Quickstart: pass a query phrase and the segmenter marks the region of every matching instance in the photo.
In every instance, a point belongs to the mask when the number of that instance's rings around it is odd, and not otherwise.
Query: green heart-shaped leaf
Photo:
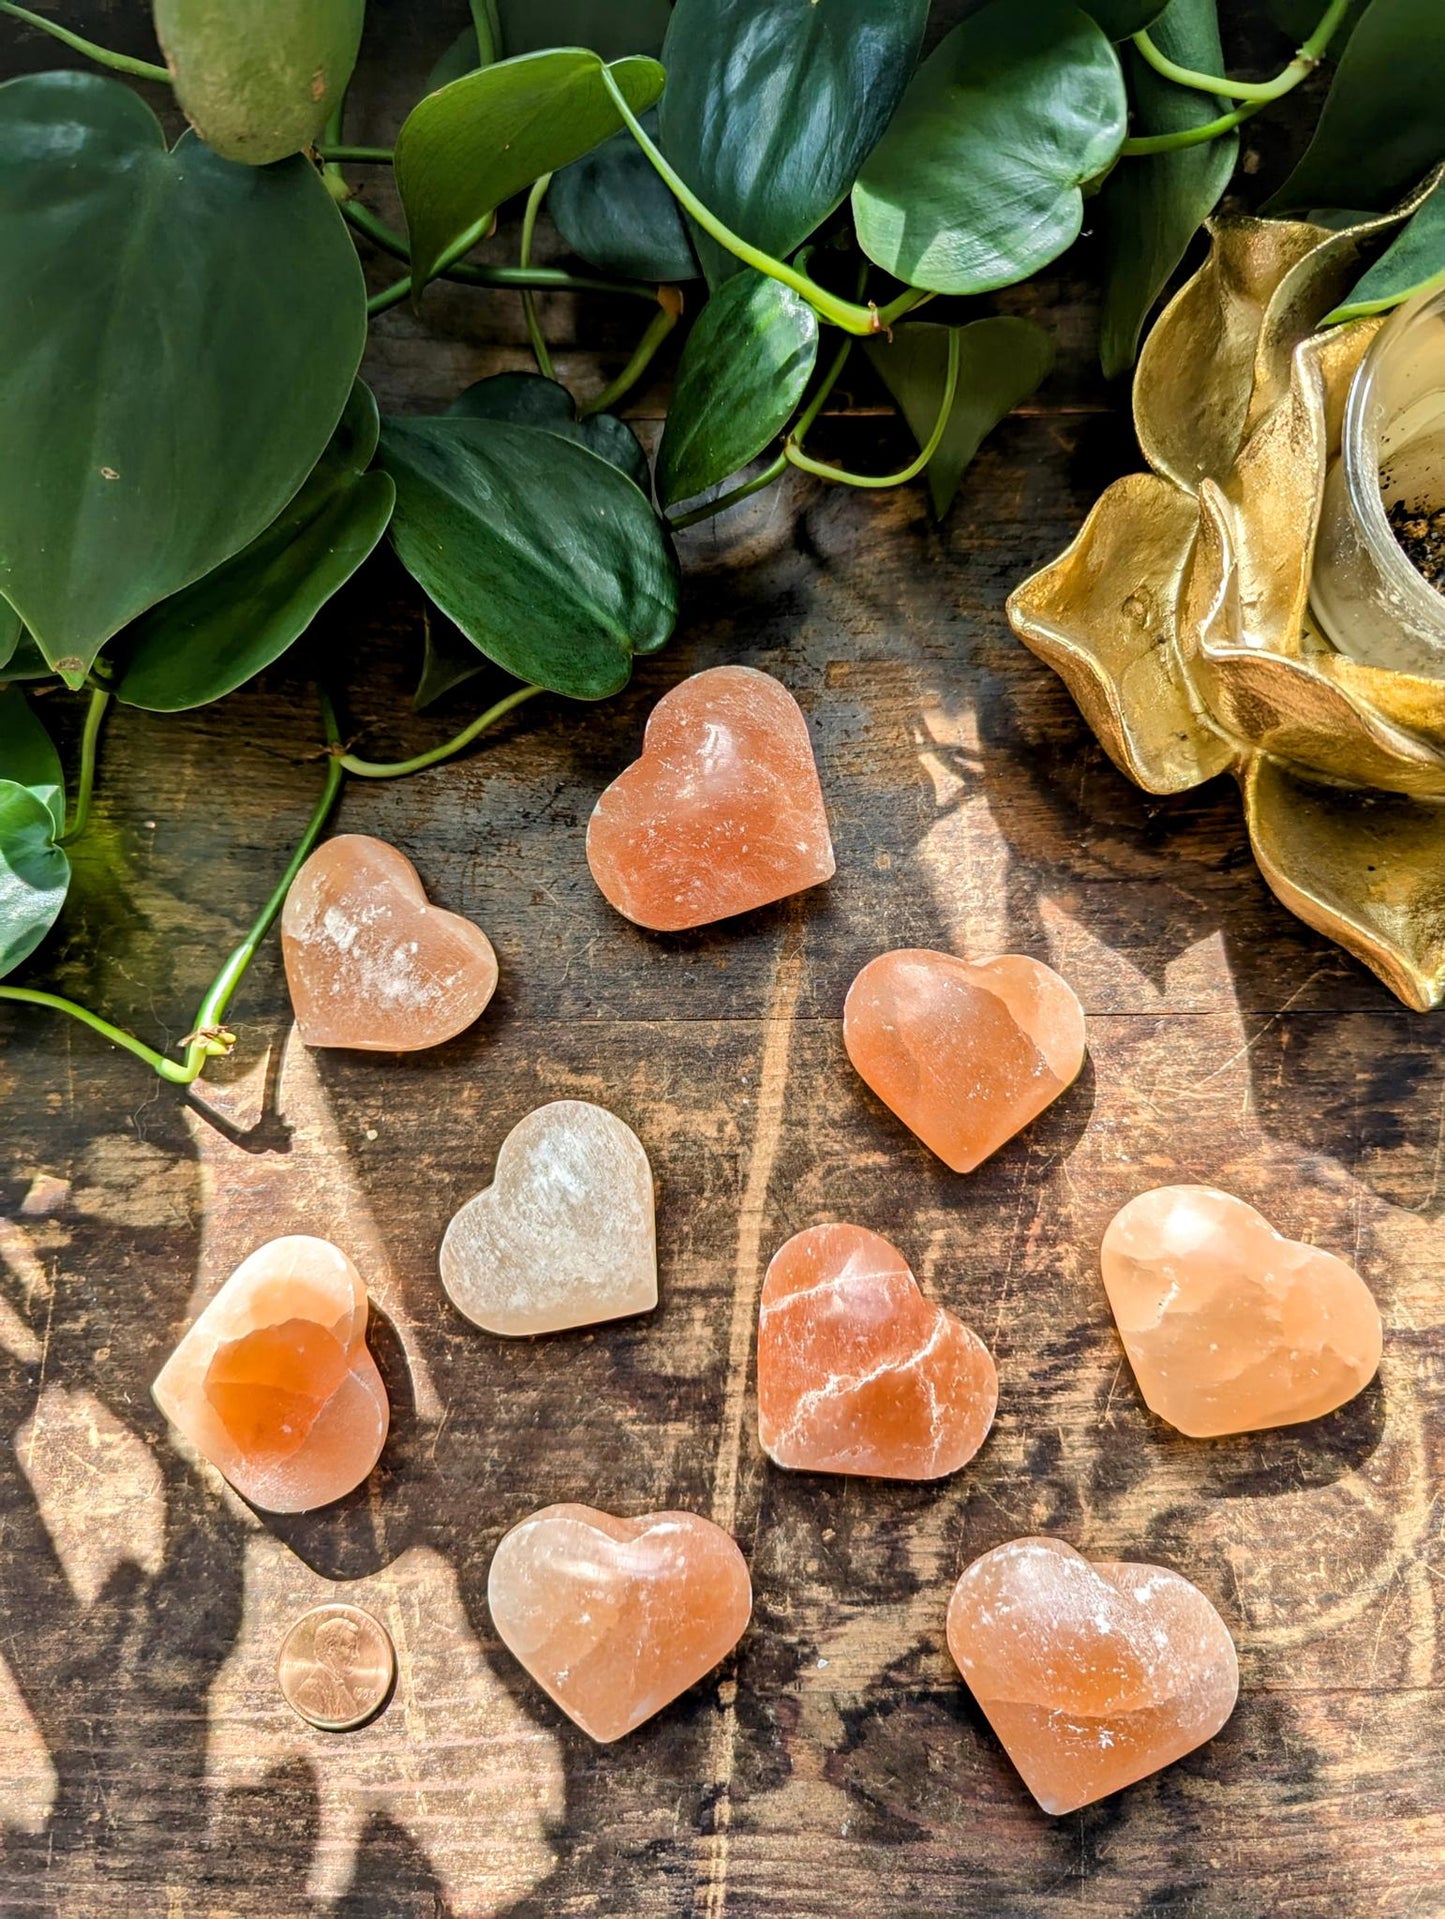
[[[1316,207],[1360,207],[1383,210],[1441,159],[1445,136],[1442,126],[1441,87],[1445,66],[1445,9],[1438,0],[1371,0],[1344,48],[1312,139],[1295,171],[1267,205],[1266,211]]]
[[[600,413],[579,420],[570,394],[561,384],[538,375],[516,372],[493,376],[469,387],[447,408],[450,416],[502,420],[551,432],[580,444],[624,473],[646,495],[651,481],[645,455],[633,432],[615,416]]]
[[[1226,188],[1237,159],[1239,136],[1234,133],[1175,151],[1124,158],[1108,177],[1099,199],[1097,217],[1104,236],[1107,262],[1100,332],[1100,359],[1106,377],[1121,375],[1133,365],[1143,324],[1193,237]],[[1173,133],[1202,125],[1228,109],[1225,102],[1165,80],[1132,48],[1127,58],[1138,132],[1146,134]],[[1154,42],[1167,57],[1198,72],[1223,73],[1215,0],[1172,0],[1153,28]]]
[[[414,710],[421,711],[457,686],[489,670],[489,663],[455,625],[436,608],[424,602],[424,647],[422,668],[412,702]]]
[[[24,632],[24,627],[19,615],[4,599],[0,599],[0,672],[6,668],[18,649]]]
[[[960,294],[984,291],[1022,280],[1063,252],[1079,234],[1084,210],[1080,185],[1099,173],[1116,155],[1126,129],[1127,105],[1120,63],[1110,41],[1090,17],[1062,0],[998,0],[954,29],[918,70],[887,132],[864,167],[852,195],[860,242],[870,258],[900,279],[929,290]]]
[[[623,130],[555,176],[548,197],[548,208],[563,240],[578,255],[601,269],[644,280],[675,282],[696,278],[700,269],[677,202],[629,131]],[[658,113],[653,108],[641,117],[645,130],[656,137]]]
[[[0,767],[8,781],[28,788],[46,806],[52,818],[54,835],[58,837],[64,830],[65,805],[63,768],[51,738],[18,686],[0,687]]]
[[[482,68],[422,98],[403,124],[395,150],[395,175],[408,220],[415,285],[420,291],[448,250],[482,234],[495,208],[543,176],[579,158],[619,128],[621,119],[603,80],[604,64],[595,53],[572,48],[530,54]],[[634,113],[654,103],[666,77],[657,61],[627,57],[607,69]]]
[[[355,251],[319,175],[299,157],[259,169],[222,160],[191,134],[168,152],[153,114],[127,86],[78,71],[26,77],[0,87],[0,529],[0,586],[54,667],[77,686],[105,641],[144,610],[219,565],[271,522],[315,465],[344,407],[365,341],[365,289]]]
[[[178,102],[201,137],[223,157],[256,166],[300,152],[317,137],[346,90],[355,62],[364,20],[366,0],[202,0],[154,0],[155,28],[174,80]]]
[[[923,0],[677,0],[661,56],[669,79],[660,114],[661,148],[689,186],[736,234],[777,257],[789,254],[844,200],[862,162],[884,131],[912,73],[928,11]],[[699,234],[698,254],[714,283],[739,269],[737,261]]]
[[[1082,10],[1088,13],[1113,42],[1121,42],[1151,27],[1164,11],[1171,0],[1081,0]]]
[[[547,48],[587,47],[609,62],[633,54],[656,55],[661,49],[670,19],[670,0],[496,0],[502,48],[508,58]]]
[[[56,827],[50,806],[29,787],[9,779],[0,779],[0,977],[8,973],[36,948],[60,913],[69,883],[70,868],[66,855],[54,842]]]
[[[381,460],[397,483],[397,505],[390,532],[398,555],[420,585],[481,651],[515,676],[577,699],[597,700],[618,691],[630,677],[633,654],[653,651],[667,640],[675,623],[679,596],[676,566],[656,516],[641,491],[609,463],[561,434],[495,420],[442,417],[385,421],[381,441]]]
[[[787,423],[800,400],[817,358],[818,322],[812,307],[779,282],[749,269],[724,283],[707,302],[683,349],[658,458],[658,491],[664,506],[693,497],[731,475],[757,455]]]
[[[224,696],[272,663],[304,632],[322,606],[345,584],[380,541],[391,515],[396,492],[388,474],[365,471],[378,443],[379,419],[370,391],[358,380],[338,430],[301,489],[265,531],[229,561],[144,614],[124,638],[125,662],[115,689],[125,703],[154,711],[182,711]]]
[[[1445,178],[1440,179],[1396,238],[1351,290],[1344,301],[1326,317],[1325,324],[1334,324],[1387,310],[1445,281]]]
[[[3,668],[4,679],[11,682],[30,681],[54,677],[54,670],[41,653],[33,637],[22,626],[19,638]]]
[[[892,339],[880,338],[866,342],[868,356],[892,393],[921,448],[932,434],[946,389],[949,336],[956,330],[960,341],[959,373],[948,423],[927,470],[934,511],[940,518],[949,510],[963,475],[986,435],[1044,379],[1054,360],[1053,342],[1041,327],[1025,319],[1001,316],[982,319],[957,329],[926,322],[911,322],[895,327]]]

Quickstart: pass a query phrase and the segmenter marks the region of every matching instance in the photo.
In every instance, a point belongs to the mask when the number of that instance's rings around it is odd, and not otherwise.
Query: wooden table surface
[[[75,1025],[6,1008],[0,1032],[0,1901],[5,1915],[626,1915],[628,1919],[1050,1914],[1423,1919],[1445,1913],[1440,1516],[1445,1089],[1438,1032],[1276,904],[1253,867],[1232,786],[1150,800],[1112,770],[1055,678],[1013,641],[1001,611],[1007,589],[1066,542],[1102,484],[1134,461],[1124,402],[1093,376],[1088,246],[1035,299],[1062,342],[1059,373],[989,441],[942,530],[915,489],[874,498],[797,479],[684,536],[686,611],[676,639],[603,708],[537,701],[468,759],[394,785],[349,784],[336,823],[401,846],[438,901],[476,918],[497,946],[503,984],[475,1030],[421,1057],[310,1054],[295,1041],[274,941],[236,1001],[242,1044],[189,1100]],[[405,704],[420,654],[417,593],[390,562],[375,565],[322,621],[313,655],[197,715],[115,714],[72,904],[33,974],[161,1043],[185,1033],[201,987],[271,886],[320,786],[310,675],[320,663],[373,757],[444,739],[488,697],[483,680],[418,717]],[[1240,1646],[1240,1707],[1212,1744],[1125,1794],[1056,1821],[1038,1813],[955,1674],[942,1631],[957,1572],[990,1546],[1032,1532],[1180,1569],[1218,1605]],[[1355,1260],[1382,1303],[1388,1333],[1380,1379],[1338,1414],[1298,1429],[1199,1444],[1145,1412],[1114,1333],[1096,1267],[1102,1229],[1128,1196],[1165,1181],[1215,1182],[1262,1206],[1280,1228]],[[942,1485],[909,1486],[781,1473],[758,1451],[751,1361],[759,1284],[770,1253],[796,1229],[840,1217],[882,1230],[998,1357],[1000,1418],[980,1458]],[[635,753],[650,705],[684,674],[728,660],[763,666],[793,688],[812,725],[839,861],[828,888],[716,929],[657,939],[611,913],[588,877],[582,833],[597,792]],[[176,1443],[147,1390],[178,1332],[250,1247],[290,1230],[336,1237],[365,1274],[395,1422],[380,1468],[356,1496],[301,1519],[256,1515]],[[485,1601],[486,1568],[501,1532],[533,1507],[572,1498],[628,1513],[687,1506],[735,1531],[754,1570],[754,1624],[726,1666],[619,1746],[597,1748],[546,1700],[495,1639]],[[662,1304],[649,1319],[527,1343],[488,1339],[450,1308],[436,1276],[439,1233],[524,1113],[557,1096],[601,1101],[639,1132],[658,1176]],[[1091,1059],[1079,1084],[976,1174],[952,1176],[861,1087],[840,1043],[844,991],[867,958],[906,944],[1037,955],[1068,977],[1087,1008]],[[279,1699],[272,1664],[286,1623],[332,1595],[375,1608],[396,1637],[401,1680],[389,1711],[349,1736],[309,1733]],[[385,407],[433,410],[480,373],[526,363],[515,300],[441,288],[420,321],[398,308],[377,324],[368,370]],[[453,25],[377,4],[352,136],[384,138]],[[626,338],[609,309],[542,304],[563,373],[593,391]],[[903,446],[862,383],[816,444],[883,468]],[[70,18],[143,53],[144,9],[96,1]],[[51,63],[38,37],[3,22],[0,71]]]

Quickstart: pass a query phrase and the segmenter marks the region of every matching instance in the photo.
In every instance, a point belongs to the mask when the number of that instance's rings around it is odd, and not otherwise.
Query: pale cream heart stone
[[[633,1131],[615,1115],[587,1101],[562,1100],[537,1108],[513,1129],[499,1150],[493,1184],[464,1205],[448,1224],[440,1252],[440,1275],[449,1296],[465,1316],[488,1331],[511,1336],[538,1334],[651,1311],[658,1299],[653,1179],[646,1153]]]
[[[385,1387],[365,1339],[369,1317],[366,1290],[351,1260],[329,1241],[295,1234],[269,1242],[245,1259],[186,1332],[152,1385],[153,1398],[166,1417],[241,1494],[262,1510],[280,1513],[308,1511],[331,1502],[363,1483],[376,1463],[388,1432],[389,1408]]]

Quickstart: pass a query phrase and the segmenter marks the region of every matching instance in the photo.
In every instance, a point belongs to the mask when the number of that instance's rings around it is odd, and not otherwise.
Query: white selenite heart
[[[646,1153],[632,1130],[615,1115],[589,1102],[562,1100],[535,1109],[510,1132],[498,1153],[493,1184],[464,1205],[449,1222],[440,1251],[440,1274],[448,1295],[466,1317],[490,1332],[515,1336],[554,1331],[649,1311],[658,1303],[653,1181]]]

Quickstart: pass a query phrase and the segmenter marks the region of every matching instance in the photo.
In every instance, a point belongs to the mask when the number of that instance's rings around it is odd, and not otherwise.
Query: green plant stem
[[[604,66],[600,74],[619,114],[640,148],[678,201],[710,237],[741,261],[796,291],[824,319],[850,333],[866,335],[881,331],[887,323],[875,307],[859,305],[839,298],[801,272],[748,243],[732,231],[700,201],[658,149],[631,108],[609,69]]]
[[[165,66],[117,53],[102,47],[24,7],[7,0],[0,0],[0,11],[40,30],[103,67],[135,77],[168,85],[172,84],[171,74]]]
[[[63,845],[72,843],[83,835],[88,825],[94,788],[99,737],[112,697],[109,691],[99,688],[92,688],[83,728],[74,807],[69,821],[59,843]]]
[[[316,156],[329,163],[353,162],[360,163],[373,163],[390,165],[394,163],[394,149],[385,147],[339,144],[326,139],[315,147]]]
[[[754,476],[713,500],[680,515],[668,517],[668,526],[675,531],[682,530],[711,518],[776,481],[787,469],[789,462],[785,448]],[[791,436],[796,447],[816,420],[842,373],[851,354],[853,341],[851,336],[845,336],[810,401],[799,417]]]
[[[679,515],[667,515],[667,524],[674,531],[681,531],[715,516],[776,481],[787,469],[787,460],[781,452],[753,477],[712,500]]]
[[[682,299],[673,288],[659,289],[659,309],[649,323],[632,355],[617,376],[579,411],[582,418],[608,411],[632,390],[649,366],[664,341],[675,327],[683,311]],[[671,299],[662,298],[664,294],[674,295]]]
[[[549,172],[539,177],[530,190],[525,207],[520,238],[519,265],[524,270],[530,267],[532,247],[536,223],[553,175]],[[533,290],[524,288],[521,296],[527,332],[539,373],[548,380],[555,380],[553,365],[545,337],[537,315]]]
[[[530,288],[542,291],[585,291],[629,296],[656,302],[656,288],[646,283],[611,280],[574,274],[557,268],[496,266],[458,261],[435,274],[462,283],[516,290]],[[405,240],[367,208],[353,199],[340,200],[341,212],[351,226],[385,252],[409,265],[411,257]]]
[[[176,1085],[194,1084],[210,1059],[224,1055],[235,1041],[221,1025],[228,1007],[253,957],[279,914],[293,880],[318,840],[335,805],[345,777],[340,759],[330,754],[322,795],[283,875],[242,942],[228,956],[201,1000],[182,1061],[173,1061],[144,1042],[69,999],[43,991],[0,984],[0,1000],[37,1005],[68,1015],[145,1062],[158,1076]],[[328,720],[328,732],[334,736],[334,721]]]
[[[500,700],[448,742],[404,761],[390,763],[365,761],[348,752],[336,752],[337,741],[332,747],[333,761],[336,766],[355,776],[370,779],[393,779],[410,775],[452,758],[508,713],[547,689],[537,685],[524,685]]]
[[[405,301],[410,295],[413,283],[411,274],[407,274],[387,287],[368,297],[366,307],[367,317],[374,317]]]
[[[784,453],[790,464],[823,479],[857,488],[882,489],[895,487],[907,483],[923,471],[937,450],[949,422],[957,390],[961,355],[959,329],[950,329],[947,368],[944,391],[938,414],[931,432],[914,461],[904,468],[888,476],[870,476],[857,474],[819,462],[806,454],[798,444],[797,430],[785,443]]]
[[[1126,138],[1120,149],[1121,156],[1139,156],[1171,151],[1210,141],[1240,125],[1271,102],[1283,97],[1313,72],[1348,8],[1349,0],[1331,0],[1312,34],[1302,43],[1293,60],[1267,83],[1237,83],[1180,66],[1163,54],[1145,31],[1133,37],[1133,43],[1150,66],[1174,83],[1220,97],[1241,100],[1244,104],[1198,127],[1167,134]]]

